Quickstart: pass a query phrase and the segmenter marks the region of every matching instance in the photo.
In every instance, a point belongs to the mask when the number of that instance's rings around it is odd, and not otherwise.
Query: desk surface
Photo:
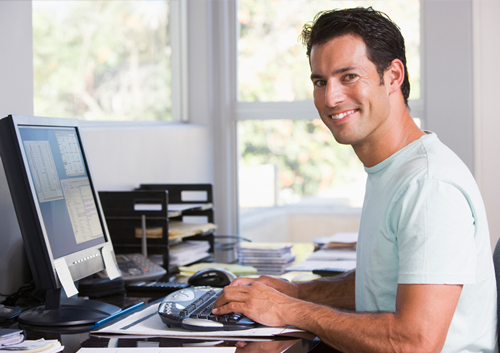
[[[288,351],[300,353],[311,352],[319,353],[332,351],[327,347],[322,347],[318,339],[313,340],[281,337],[267,341],[245,341],[235,340],[206,341],[194,339],[178,339],[162,337],[146,337],[142,338],[120,337],[100,337],[89,333],[89,326],[71,327],[66,329],[62,328],[38,327],[22,326],[27,335],[27,339],[58,339],[64,347],[63,353],[72,353],[76,352],[83,347],[161,347],[188,347],[205,342],[208,346],[223,347],[236,347],[236,352],[240,353],[255,352],[281,352]],[[141,301],[149,303],[157,299],[156,297],[136,297],[134,292],[131,296],[125,293],[102,298],[103,301],[122,307],[127,307]],[[13,327],[17,327],[16,323]]]
[[[156,347],[189,347],[205,341],[192,339],[176,339],[161,337],[128,338],[106,337],[100,337],[90,334],[89,327],[78,327],[63,331],[59,329],[36,327],[22,327],[27,332],[27,339],[58,339],[64,347],[63,353],[73,353],[84,347]],[[280,337],[274,340],[264,341],[249,341],[223,340],[215,342],[216,347],[236,347],[236,353],[269,352],[283,352],[287,351],[295,353],[310,352],[316,353],[331,352],[338,352],[324,344],[318,339],[311,340],[307,339],[289,338]],[[146,298],[144,293],[124,293],[103,298],[99,300],[124,308],[142,301],[146,304],[163,297],[157,293],[148,293]],[[294,246],[299,261],[313,251],[311,245]]]
[[[295,339],[281,339],[269,341],[240,341],[232,340],[208,341],[189,339],[177,339],[157,337],[137,338],[104,338],[91,335],[87,332],[78,334],[46,333],[28,331],[28,339],[35,339],[39,338],[52,339],[58,339],[64,347],[63,353],[72,353],[76,352],[83,347],[99,348],[125,347],[129,348],[136,347],[186,347],[184,348],[199,346],[202,344],[208,347],[236,347],[236,353],[284,352],[290,350],[297,353],[306,352],[323,353],[331,350],[323,350],[317,351],[314,347],[320,347],[320,340]]]
[[[134,337],[130,338],[124,337],[101,337],[90,334],[88,330],[84,330],[72,332],[60,332],[57,330],[46,329],[40,328],[24,327],[27,334],[27,339],[58,339],[64,347],[63,353],[72,353],[76,352],[83,347],[104,347],[108,348],[119,347],[193,347],[202,344],[208,347],[236,347],[236,353],[284,352],[289,350],[295,353],[310,352],[320,353],[325,352],[331,352],[330,348],[322,345],[318,339],[311,340],[307,339],[289,338],[278,338],[274,340],[262,341],[225,340],[211,341],[192,339],[181,339],[161,337],[148,337],[140,338]]]

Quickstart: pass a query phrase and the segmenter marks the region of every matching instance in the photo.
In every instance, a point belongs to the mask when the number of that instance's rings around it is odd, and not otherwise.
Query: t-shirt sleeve
[[[474,216],[468,201],[464,194],[456,187],[448,183],[437,180],[426,180],[410,186],[396,204],[392,213],[391,226],[396,235],[399,258],[399,268],[398,283],[410,284],[463,284],[474,283],[476,279],[477,258],[476,254]]]

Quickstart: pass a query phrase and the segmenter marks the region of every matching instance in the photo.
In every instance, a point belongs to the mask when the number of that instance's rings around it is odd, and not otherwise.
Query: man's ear
[[[384,74],[384,79],[385,84],[389,90],[390,93],[400,90],[401,85],[403,84],[405,73],[404,66],[400,59],[394,59],[386,70]]]

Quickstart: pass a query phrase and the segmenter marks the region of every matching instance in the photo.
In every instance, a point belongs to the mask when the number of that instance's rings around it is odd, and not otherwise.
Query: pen
[[[144,302],[140,302],[138,303],[133,305],[127,308],[121,310],[96,322],[90,329],[90,330],[94,330],[108,322],[126,314],[144,305]]]

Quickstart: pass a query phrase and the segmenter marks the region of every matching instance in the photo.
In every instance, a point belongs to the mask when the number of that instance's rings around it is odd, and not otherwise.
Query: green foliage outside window
[[[333,138],[332,134],[324,125],[320,119],[312,120],[280,120],[244,121],[239,123],[239,144],[242,166],[246,167],[267,164],[274,164],[278,170],[278,185],[280,190],[291,190],[293,194],[301,197],[320,194],[335,187],[363,180],[364,172],[361,164],[350,146],[340,145]],[[277,204],[284,204],[288,201],[282,198],[277,200]],[[259,187],[255,184],[254,189]]]
[[[35,115],[70,117],[88,120],[171,120],[172,103],[171,98],[170,47],[168,33],[168,1],[33,1],[34,92]]]
[[[239,101],[249,102],[256,101],[292,101],[312,99],[312,86],[309,79],[310,69],[304,48],[298,39],[304,24],[311,21],[319,11],[360,6],[370,6],[389,15],[400,27],[405,39],[410,82],[412,87],[410,99],[420,99],[420,0],[250,0],[239,0],[238,15],[240,36],[238,42],[238,87]]]

